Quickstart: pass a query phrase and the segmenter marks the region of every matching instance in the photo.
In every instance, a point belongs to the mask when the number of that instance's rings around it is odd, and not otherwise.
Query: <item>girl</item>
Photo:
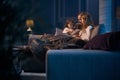
[[[74,38],[69,41],[69,42],[74,44],[80,48],[81,48],[90,40],[91,32],[92,28],[93,30],[93,21],[91,16],[89,16],[91,15],[85,12],[80,12],[82,13],[78,14],[78,21],[81,25],[81,30],[80,30],[78,35],[76,36],[75,34]]]
[[[65,34],[71,35],[71,34],[74,30],[73,31],[74,21],[71,17],[70,19],[67,19],[65,24],[64,27],[65,27],[62,33],[67,33]]]
[[[80,39],[87,41],[89,41],[91,33],[91,29],[92,30],[94,26],[93,25],[93,21],[91,16],[90,15],[90,14],[83,12],[78,15],[78,20],[81,24],[81,26],[82,26],[78,36],[77,38]]]

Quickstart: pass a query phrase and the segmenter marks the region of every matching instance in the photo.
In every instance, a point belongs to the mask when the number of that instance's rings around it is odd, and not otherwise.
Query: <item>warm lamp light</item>
[[[26,21],[26,26],[28,27],[27,31],[32,31],[32,29],[31,29],[34,25],[34,21],[31,19],[27,20]]]

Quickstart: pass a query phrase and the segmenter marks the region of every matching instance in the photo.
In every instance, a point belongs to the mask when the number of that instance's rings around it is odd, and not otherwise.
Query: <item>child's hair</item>
[[[73,18],[68,18],[65,23],[64,27],[68,27],[68,24],[71,23],[73,24],[73,27],[75,23]]]

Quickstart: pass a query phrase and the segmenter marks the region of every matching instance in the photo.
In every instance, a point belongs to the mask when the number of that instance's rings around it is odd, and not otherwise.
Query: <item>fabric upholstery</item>
[[[99,35],[96,36],[87,43],[85,44],[83,48],[86,49],[91,49],[104,50],[109,50],[110,48],[109,37],[110,39],[111,33],[108,33]]]
[[[55,36],[63,34],[62,33],[62,29],[58,28],[56,28],[55,35]]]
[[[107,32],[104,24],[99,24],[99,29],[98,34],[105,34]],[[106,25],[106,27],[107,27],[107,26]]]
[[[120,80],[120,56],[119,52],[114,52],[98,50],[91,50],[75,49],[66,49],[64,50],[49,50],[47,53],[47,80]]]
[[[104,50],[115,51],[117,51],[115,50],[120,51],[120,37],[119,39],[120,35],[120,31],[116,31],[118,32],[111,32],[99,35],[96,36],[92,39],[86,44],[85,44],[83,48],[86,49],[91,49]]]
[[[91,39],[96,36],[100,34],[105,34],[106,32],[105,26],[102,24],[98,24],[100,25],[97,25],[92,29],[90,39]]]
[[[96,26],[92,29],[90,39],[91,39],[97,35],[98,35],[99,30],[99,26]]]

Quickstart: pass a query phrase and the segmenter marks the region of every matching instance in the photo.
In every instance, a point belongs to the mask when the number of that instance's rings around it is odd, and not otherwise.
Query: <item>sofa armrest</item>
[[[65,49],[61,50],[49,50],[47,53],[47,65],[46,69],[47,73],[47,80],[120,80],[120,56],[119,52],[113,52],[98,50],[90,50],[74,49]]]

